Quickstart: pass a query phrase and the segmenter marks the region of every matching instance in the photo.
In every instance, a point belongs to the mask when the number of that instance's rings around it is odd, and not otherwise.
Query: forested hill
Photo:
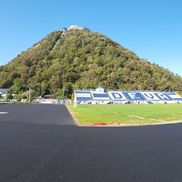
[[[12,93],[22,93],[30,88],[35,91],[38,95],[53,94],[58,97],[62,97],[63,91],[65,95],[70,96],[74,88],[93,88],[99,85],[109,89],[134,90],[169,90],[182,91],[182,78],[159,66],[146,61],[140,58],[134,53],[125,48],[103,35],[99,33],[92,32],[87,29],[77,28],[73,28],[68,30],[65,29],[51,33],[43,39],[34,45],[28,50],[23,52],[6,65],[0,67],[0,88],[12,88]]]

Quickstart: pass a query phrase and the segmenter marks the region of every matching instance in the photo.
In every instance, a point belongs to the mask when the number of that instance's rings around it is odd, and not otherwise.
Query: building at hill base
[[[179,103],[177,104],[182,104],[182,97],[180,96],[175,92],[170,92],[150,91],[105,91],[103,88],[99,87],[94,90],[75,90],[74,98],[74,102],[77,104],[174,104]]]

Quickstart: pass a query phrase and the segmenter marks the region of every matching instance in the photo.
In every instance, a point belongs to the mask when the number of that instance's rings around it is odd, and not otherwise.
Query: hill
[[[4,66],[0,66],[0,88],[12,88],[12,92],[19,94],[24,92],[30,88],[38,95],[53,94],[58,97],[63,97],[63,91],[65,96],[70,97],[74,88],[93,88],[99,85],[109,89],[136,90],[169,90],[182,91],[182,78],[165,69],[158,65],[149,62],[139,57],[134,53],[108,38],[100,33],[92,32],[84,27],[73,26],[72,27],[51,33],[27,50],[23,52],[10,62]]]

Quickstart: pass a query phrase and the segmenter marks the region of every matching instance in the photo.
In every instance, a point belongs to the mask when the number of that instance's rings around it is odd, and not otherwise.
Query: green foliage
[[[98,33],[94,33],[86,30],[72,30],[67,32],[65,36],[60,41],[60,37],[63,31],[58,31],[51,33],[31,48],[17,56],[17,57],[5,66],[0,66],[0,87],[7,88],[12,87],[13,92],[18,94],[24,92],[30,88],[35,91],[37,95],[43,96],[49,94],[53,94],[59,98],[67,97],[71,98],[74,88],[93,88],[99,85],[109,89],[136,90],[140,89],[143,90],[171,90],[182,91],[182,78],[159,66],[151,63],[138,57],[137,55],[104,36]]]
[[[21,101],[22,97],[22,93],[18,93],[20,94],[16,94],[13,98],[17,100],[17,101]]]
[[[7,93],[6,98],[7,99],[13,99],[13,97],[11,93]]]
[[[73,86],[72,82],[68,82],[67,84],[66,82],[64,88],[63,86],[64,98],[71,98],[71,96],[73,92],[73,88],[72,84]]]

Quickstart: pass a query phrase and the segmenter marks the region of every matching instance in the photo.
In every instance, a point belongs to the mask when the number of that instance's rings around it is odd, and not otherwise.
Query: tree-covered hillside
[[[12,93],[22,93],[29,89],[34,90],[38,95],[53,94],[58,97],[62,97],[63,91],[66,96],[70,97],[74,88],[93,88],[99,85],[109,89],[134,90],[169,90],[182,91],[182,78],[159,66],[148,62],[138,57],[137,55],[101,34],[92,32],[86,29],[82,30],[75,30],[73,29],[66,32],[62,30],[51,33],[45,38],[26,51],[21,53],[13,60],[6,65],[0,67],[0,87],[5,88],[12,88]]]

